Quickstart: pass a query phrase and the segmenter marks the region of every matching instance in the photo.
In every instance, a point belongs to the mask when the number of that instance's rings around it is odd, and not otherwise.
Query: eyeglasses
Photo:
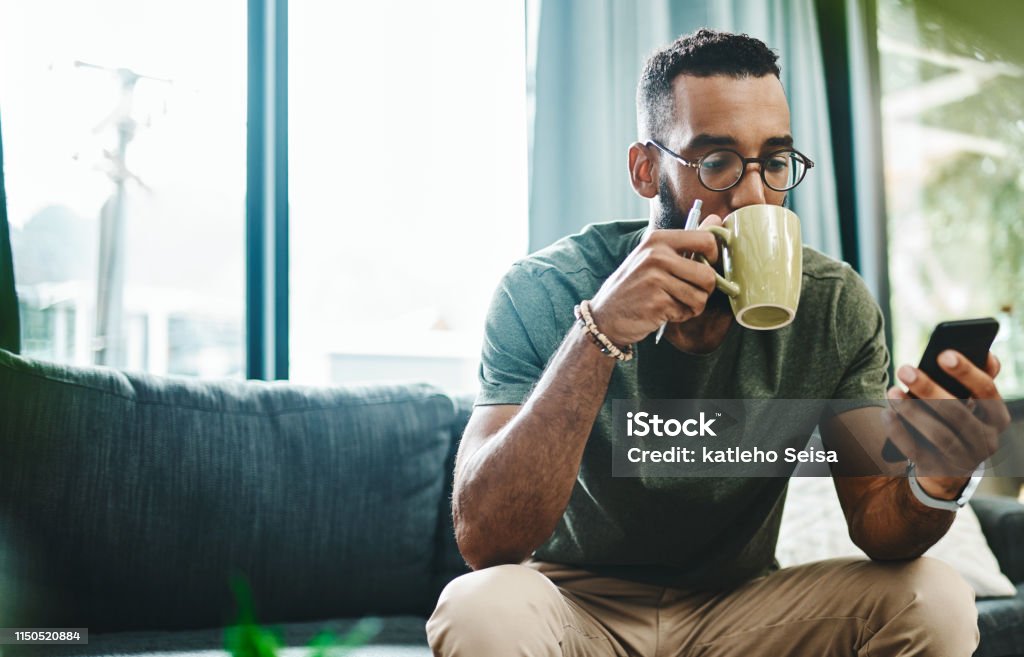
[[[689,160],[670,150],[656,141],[650,140],[647,145],[652,145],[681,162],[685,166],[697,169],[698,179],[704,187],[712,191],[725,191],[737,185],[743,177],[750,162],[759,164],[759,172],[763,182],[770,189],[781,192],[791,190],[802,181],[807,171],[815,165],[808,157],[793,149],[782,149],[759,158],[745,158],[737,151],[725,148],[713,150],[694,161]]]

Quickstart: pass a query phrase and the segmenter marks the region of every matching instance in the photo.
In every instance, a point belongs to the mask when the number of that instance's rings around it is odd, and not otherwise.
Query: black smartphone
[[[989,351],[999,329],[998,321],[992,318],[981,318],[944,322],[938,324],[932,333],[918,367],[934,381],[956,398],[966,401],[970,396],[970,391],[938,365],[937,358],[944,350],[951,349],[959,352],[977,367],[984,371]]]
[[[918,367],[934,381],[956,398],[966,401],[970,396],[970,391],[957,380],[945,372],[937,362],[938,355],[949,348],[959,352],[976,366],[984,370],[988,354],[999,328],[998,321],[992,318],[980,318],[943,322],[938,324],[932,333]],[[900,462],[906,458],[889,438],[883,448],[883,458],[890,462]]]

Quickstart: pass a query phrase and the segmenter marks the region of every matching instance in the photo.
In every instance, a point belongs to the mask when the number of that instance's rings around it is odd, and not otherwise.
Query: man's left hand
[[[906,393],[897,385],[888,390],[891,410],[884,411],[883,416],[890,437],[900,450],[918,466],[918,481],[926,493],[939,499],[955,499],[968,481],[971,472],[998,450],[1001,435],[1010,423],[1010,413],[994,382],[1000,368],[999,360],[990,352],[984,370],[978,368],[959,352],[948,350],[939,354],[938,365],[970,391],[971,397],[966,404],[955,401],[955,397],[937,384],[920,369],[907,365],[900,366],[896,376],[909,388]],[[915,437],[906,426],[914,427]]]

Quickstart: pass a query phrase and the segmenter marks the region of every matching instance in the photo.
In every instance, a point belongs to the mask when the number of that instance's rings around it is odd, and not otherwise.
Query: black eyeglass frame
[[[790,191],[800,184],[809,170],[815,166],[813,161],[809,157],[793,148],[784,148],[774,151],[763,157],[757,158],[747,158],[737,151],[729,148],[717,148],[703,155],[695,161],[689,160],[665,147],[656,140],[647,141],[648,146],[654,146],[666,154],[671,156],[686,166],[697,170],[698,181],[708,190],[717,192],[726,191],[738,185],[747,173],[747,166],[751,163],[759,164],[758,171],[763,183],[770,189],[779,192]],[[730,186],[720,189],[715,189],[707,185],[700,176],[700,167],[703,161],[710,156],[722,152],[729,152],[734,154],[742,161],[742,170],[740,176]],[[803,160],[805,167],[799,179],[791,186],[780,189],[768,182],[765,173],[765,165],[768,160],[779,153],[795,153]]]

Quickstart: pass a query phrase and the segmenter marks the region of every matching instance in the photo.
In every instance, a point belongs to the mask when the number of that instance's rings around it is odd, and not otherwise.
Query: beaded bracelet
[[[601,352],[620,361],[627,361],[633,358],[634,354],[633,345],[628,345],[623,348],[619,348],[597,328],[590,311],[590,300],[583,300],[574,309],[574,314],[580,324],[582,329],[588,333],[596,345],[600,348]]]

